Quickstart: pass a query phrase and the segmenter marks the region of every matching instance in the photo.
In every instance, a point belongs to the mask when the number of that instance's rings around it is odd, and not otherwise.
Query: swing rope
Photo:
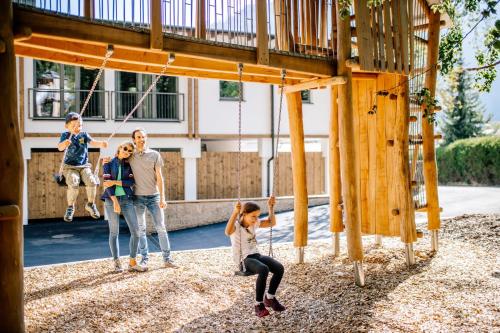
[[[162,68],[160,72],[155,78],[144,94],[133,108],[127,115],[122,122],[119,123],[105,141],[109,144],[109,142],[123,126],[133,115],[136,112],[143,102],[146,99],[157,84],[160,79],[166,72],[170,64],[175,61],[175,55],[172,53],[170,53],[167,61]],[[100,166],[100,162],[102,153],[100,149],[99,156],[97,162],[95,166],[94,175],[97,178],[99,174]]]
[[[106,65],[111,56],[113,55],[114,49],[112,45],[108,45],[106,53],[102,63],[90,89],[88,94],[85,100],[81,110],[79,113],[80,117],[82,117],[87,108],[91,98],[94,92],[103,73]],[[64,161],[67,155],[68,147],[64,151],[63,157],[60,164],[58,178],[62,177],[64,166]],[[70,134],[69,140],[71,141],[73,134]]]

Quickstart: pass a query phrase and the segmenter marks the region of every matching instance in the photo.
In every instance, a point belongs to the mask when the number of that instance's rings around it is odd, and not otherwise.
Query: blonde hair
[[[125,141],[121,143],[117,148],[115,155],[115,157],[118,157],[120,149],[125,146],[128,146],[133,148],[134,151],[135,149],[135,144],[131,141]]]

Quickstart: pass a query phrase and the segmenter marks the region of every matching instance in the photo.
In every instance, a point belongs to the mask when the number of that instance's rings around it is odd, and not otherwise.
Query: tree
[[[481,136],[483,125],[490,120],[484,118],[484,109],[479,99],[478,93],[474,88],[474,83],[469,72],[463,70],[463,61],[460,57],[457,66],[445,79],[448,86],[447,90],[442,91],[441,96],[444,112],[444,116],[441,120],[441,127],[443,132],[446,145],[460,139]]]

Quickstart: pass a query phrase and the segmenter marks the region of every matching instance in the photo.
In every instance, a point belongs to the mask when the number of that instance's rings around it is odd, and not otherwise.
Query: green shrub
[[[437,154],[438,175],[440,184],[462,184],[485,185],[500,185],[500,137],[481,137],[458,140],[448,146],[437,148]]]

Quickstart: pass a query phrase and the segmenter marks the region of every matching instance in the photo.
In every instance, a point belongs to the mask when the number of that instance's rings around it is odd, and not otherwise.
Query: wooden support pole
[[[294,245],[296,248],[305,247],[307,244],[308,220],[308,197],[307,190],[306,165],[303,124],[302,105],[302,100],[300,92],[286,94],[290,133],[292,161],[293,186],[294,198]]]
[[[87,19],[93,19],[94,17],[95,8],[94,5],[94,0],[84,0],[84,17]]]
[[[192,77],[187,79],[188,90],[187,94],[188,106],[187,118],[188,126],[188,138],[192,139],[193,137],[193,81]]]
[[[4,143],[0,155],[0,189],[0,215],[2,215],[0,222],[0,311],[2,319],[0,321],[0,332],[24,332],[23,262],[23,239],[22,218],[18,207],[22,207],[24,171],[18,120],[16,72],[16,61],[14,51],[13,28],[13,9],[11,0],[0,1],[0,40],[4,42],[5,51],[0,54],[0,99],[2,103],[2,112],[0,112],[0,141]]]
[[[199,39],[206,39],[206,5],[205,0],[197,0],[196,15],[195,37]]]
[[[424,160],[423,170],[425,185],[427,204],[428,230],[435,230],[440,228],[440,217],[438,191],[438,180],[435,156],[434,127],[433,123],[428,122],[427,118],[422,118],[423,149],[423,162]],[[440,30],[440,12],[432,13],[429,13],[429,40],[427,56],[427,63],[429,67],[437,63],[438,57],[439,38]],[[431,96],[435,95],[436,90],[437,70],[435,65],[425,74],[425,86],[430,92]]]
[[[161,8],[161,0],[150,0],[150,48],[154,50],[163,50],[163,36],[161,14],[162,13]]]
[[[401,216],[400,221],[400,234],[402,242],[408,244],[417,241],[416,233],[415,216],[412,194],[410,165],[409,164],[409,116],[410,112],[409,105],[409,83],[406,76],[400,75],[399,77],[400,93],[397,100],[397,109],[395,129],[396,136],[395,145],[397,156],[396,176],[398,180],[397,183],[400,187],[398,191],[400,212]]]
[[[359,190],[356,185],[358,182],[355,168],[357,164],[358,157],[353,145],[354,137],[353,103],[352,94],[352,72],[345,64],[347,59],[351,58],[351,46],[350,23],[349,19],[337,19],[338,47],[337,51],[338,63],[338,75],[347,77],[346,84],[337,86],[338,91],[339,123],[340,161],[342,187],[342,194],[346,215],[346,230],[348,253],[350,260],[357,262],[363,261],[363,250],[361,236],[361,222],[359,208]],[[340,12],[338,7],[336,13]],[[335,5],[339,6],[338,1]]]
[[[331,91],[329,141],[329,159],[330,203],[330,231],[336,233],[342,232],[344,229],[342,218],[342,209],[337,208],[342,204],[341,187],[340,157],[339,144],[339,128],[338,95],[338,87],[332,86]]]
[[[269,65],[269,51],[268,42],[267,17],[267,3],[264,1],[256,1],[256,23],[257,29],[256,33],[257,43],[257,64],[264,65]]]

